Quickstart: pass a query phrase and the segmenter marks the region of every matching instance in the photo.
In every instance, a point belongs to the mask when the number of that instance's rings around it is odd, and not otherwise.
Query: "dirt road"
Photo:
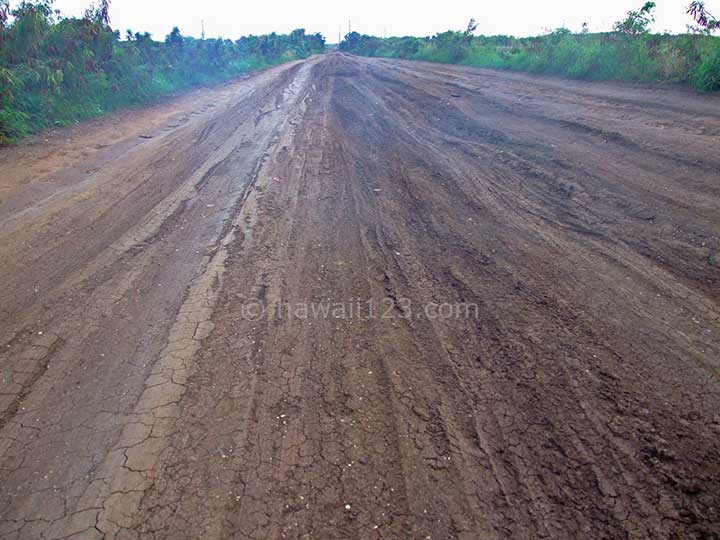
[[[456,67],[329,55],[277,67],[228,85],[56,131],[0,153],[0,539],[523,539],[718,539],[720,529],[720,98],[675,90],[572,82]]]

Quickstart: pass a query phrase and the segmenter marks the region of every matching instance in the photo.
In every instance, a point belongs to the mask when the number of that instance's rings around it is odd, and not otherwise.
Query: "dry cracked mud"
[[[4,539],[563,539],[719,539],[720,527],[720,96],[697,96],[679,89],[578,82],[458,67],[327,54],[269,69],[234,82],[37,136],[0,154],[0,537]]]

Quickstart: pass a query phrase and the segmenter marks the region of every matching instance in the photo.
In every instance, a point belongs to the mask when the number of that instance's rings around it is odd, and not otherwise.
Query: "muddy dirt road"
[[[231,84],[43,135],[0,154],[0,539],[219,539],[720,539],[720,99],[665,89],[582,83],[427,64],[365,59],[332,54],[274,68]]]

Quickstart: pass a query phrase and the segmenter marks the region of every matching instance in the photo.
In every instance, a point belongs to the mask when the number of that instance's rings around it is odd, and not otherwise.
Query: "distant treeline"
[[[87,11],[83,18],[62,18],[52,9],[51,0],[24,2],[11,12],[6,0],[0,0],[0,145],[48,126],[67,124],[128,105],[146,102],[178,89],[225,80],[243,72],[324,51],[324,38],[321,34],[307,35],[302,28],[284,36],[275,34],[243,37],[235,41],[224,39],[199,39],[183,36],[176,27],[162,42],[154,41],[148,33],[127,32],[122,41],[120,34],[110,28],[107,1]]]
[[[560,29],[546,35],[527,38],[516,38],[508,36],[473,36],[474,20],[469,26],[469,31],[461,32],[449,31],[425,38],[409,37],[378,38],[353,32],[346,35],[340,46],[340,50],[359,55],[420,60],[490,68],[550,74],[589,80],[614,80],[683,83],[701,91],[720,90],[720,38],[711,36],[707,31],[694,34],[678,35],[666,35],[650,34],[631,25],[637,22],[629,19],[616,24],[616,31],[607,33],[574,33],[566,29]]]

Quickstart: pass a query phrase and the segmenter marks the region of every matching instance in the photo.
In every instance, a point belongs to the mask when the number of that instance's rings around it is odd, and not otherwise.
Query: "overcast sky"
[[[465,28],[469,19],[474,16],[478,23],[478,33],[522,36],[535,35],[563,25],[577,31],[585,20],[589,23],[591,31],[607,30],[630,9],[638,9],[645,0],[534,0],[494,1],[446,0],[425,2],[408,0],[364,0],[349,2],[318,0],[244,2],[228,0],[206,0],[189,2],[176,0],[111,0],[111,27],[125,33],[126,29],[150,32],[155,39],[163,39],[173,26],[178,26],[183,34],[199,37],[203,19],[207,37],[224,37],[234,39],[242,35],[274,32],[285,33],[295,28],[305,28],[309,33],[322,32],[330,43],[337,42],[340,26],[343,35],[347,32],[349,20],[354,31],[376,35],[408,35],[425,36],[449,29],[461,30]],[[683,32],[691,19],[685,13],[689,0],[657,0],[655,31]],[[56,0],[54,4],[63,14],[79,16],[91,2],[87,0]],[[708,0],[707,5],[711,13],[720,12],[720,0]]]

